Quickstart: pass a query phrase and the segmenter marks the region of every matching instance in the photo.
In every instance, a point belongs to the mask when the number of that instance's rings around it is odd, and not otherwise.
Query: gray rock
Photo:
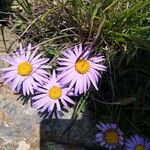
[[[16,40],[18,37],[17,35],[12,32],[12,30],[5,27],[3,27],[4,37],[6,44],[7,49],[11,46],[12,49],[16,49],[14,48],[18,47],[19,44],[18,43]],[[6,54],[5,46],[4,43],[3,38],[0,30],[0,54],[2,55]],[[17,42],[14,42],[15,41]]]
[[[95,125],[95,121],[93,121],[93,117],[90,112],[87,112],[82,114],[84,115],[79,119],[78,117],[76,121],[75,120],[67,119],[61,119],[43,120],[41,123],[40,132],[41,137],[41,141],[53,141],[59,143],[59,144],[64,143],[69,145],[76,146],[80,145],[82,148],[89,149],[96,149],[97,147],[97,145],[95,143],[95,136],[96,130]]]
[[[0,90],[0,144],[3,149],[7,149],[14,150],[18,148],[18,150],[23,150],[21,143],[27,149],[33,150],[37,149],[46,150],[46,147],[54,147],[59,150],[68,149],[89,149],[95,147],[95,142],[94,144],[96,130],[95,127],[95,122],[93,121],[93,117],[90,112],[87,112],[82,115],[75,121],[74,121],[69,118],[65,116],[61,119],[46,119],[42,120],[38,115],[35,109],[31,108],[30,104],[23,105],[20,100],[16,101],[19,95],[14,95],[8,88],[3,86]],[[71,117],[73,109],[71,109],[71,112],[64,114]],[[63,147],[64,144],[64,149]]]
[[[79,146],[69,145],[60,144],[52,142],[44,142],[42,148],[41,146],[41,150],[87,150],[85,148],[80,145]]]
[[[39,148],[40,135],[39,137],[39,126],[41,119],[37,116],[37,112],[36,110],[31,108],[30,104],[24,105],[22,105],[21,101],[15,101],[18,99],[18,95],[14,95],[8,88],[3,86],[0,90],[1,91],[0,96],[0,136],[1,142],[0,144],[2,148],[8,150],[6,149],[14,150],[18,148],[18,150],[23,150],[20,145],[24,145],[26,149],[24,150],[27,150],[27,147],[31,147],[28,149],[33,149],[32,146],[36,141],[37,149]],[[11,147],[8,146],[12,145],[11,146]]]

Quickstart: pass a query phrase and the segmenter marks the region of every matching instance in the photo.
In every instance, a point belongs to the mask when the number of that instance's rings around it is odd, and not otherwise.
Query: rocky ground
[[[75,150],[98,149],[95,145],[94,138],[95,140],[95,134],[97,130],[95,127],[95,122],[91,112],[87,112],[82,114],[78,117],[76,121],[72,121],[71,118],[73,111],[73,109],[70,110],[70,112],[66,113],[63,118],[59,120],[57,119],[45,119],[40,118],[37,111],[30,106],[30,100],[27,104],[23,104],[20,95],[12,93],[9,87],[3,85],[1,80],[0,91],[0,150]],[[11,30],[5,28],[5,38],[7,47],[18,37],[14,34],[12,34]],[[2,37],[0,33],[0,56],[6,55],[5,49]],[[0,60],[0,69],[6,65]],[[13,46],[17,47],[18,43]],[[67,129],[70,129],[65,132],[63,132]]]

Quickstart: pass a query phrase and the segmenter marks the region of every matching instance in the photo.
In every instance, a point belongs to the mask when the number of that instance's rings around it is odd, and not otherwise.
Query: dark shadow
[[[78,119],[43,119],[40,124],[40,150],[100,150],[100,148],[96,142],[95,141],[95,136],[97,132],[97,130],[95,126],[96,124],[93,117],[90,112],[86,112],[83,116]]]
[[[14,0],[0,0],[0,24],[4,26],[8,24],[9,23],[9,19],[10,15],[8,12],[10,8],[10,7]]]
[[[23,105],[28,104],[29,100],[31,104],[30,98],[31,100],[31,96],[24,96],[23,94],[19,94],[21,95],[17,98],[17,102],[19,99]],[[31,105],[32,107],[32,104]]]

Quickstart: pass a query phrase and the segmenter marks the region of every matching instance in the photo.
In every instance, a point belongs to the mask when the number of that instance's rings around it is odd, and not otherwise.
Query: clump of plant
[[[150,56],[149,47],[150,40],[149,36],[150,32],[149,19],[150,14],[149,7],[150,3],[149,0],[132,0],[128,1],[124,0],[93,0],[89,1],[85,0],[45,0],[43,1],[39,0],[32,4],[26,3],[28,5],[23,5],[24,3],[20,1],[19,3],[23,10],[20,18],[16,17],[16,20],[22,22],[19,24],[15,23],[15,29],[22,39],[26,42],[31,42],[41,46],[41,51],[45,53],[45,55],[52,58],[50,64],[57,69],[58,64],[56,62],[57,58],[60,57],[62,51],[67,48],[75,45],[81,43],[83,44],[83,53],[78,56],[77,60],[80,60],[87,51],[87,49],[93,49],[92,54],[93,55],[100,53],[105,56],[106,60],[107,71],[103,73],[103,76],[96,88],[100,89],[96,91],[91,87],[86,94],[81,95],[78,99],[78,103],[75,108],[76,116],[80,111],[87,110],[92,110],[97,121],[108,122],[116,122],[122,129],[128,135],[139,133],[145,136],[150,134],[150,118],[148,114],[149,113],[150,103],[149,101],[150,97],[150,65],[149,60]]]

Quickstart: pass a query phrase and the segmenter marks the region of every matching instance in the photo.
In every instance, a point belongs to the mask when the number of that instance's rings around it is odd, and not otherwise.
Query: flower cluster
[[[25,96],[29,95],[33,98],[31,98],[33,106],[43,112],[47,111],[50,116],[54,110],[59,118],[62,114],[62,108],[69,108],[70,104],[74,105],[75,102],[70,98],[73,96],[77,96],[81,94],[85,94],[89,88],[93,85],[97,91],[98,89],[98,82],[101,77],[101,72],[106,70],[106,66],[101,63],[105,60],[104,56],[98,55],[91,57],[91,49],[89,49],[84,53],[81,43],[79,46],[75,46],[66,50],[62,52],[62,56],[58,58],[58,68],[52,71],[52,76],[48,69],[52,67],[48,65],[50,59],[42,57],[42,53],[37,54],[38,48],[32,47],[30,43],[27,47],[23,47],[21,43],[20,48],[16,51],[1,59],[8,63],[10,67],[2,68],[4,84],[8,84],[12,89],[14,91],[21,93]]]
[[[100,145],[101,146],[109,150],[115,149],[116,150],[120,149],[123,145],[124,146],[124,150],[150,150],[150,141],[149,139],[145,139],[141,136],[138,134],[136,134],[132,136],[128,139],[125,140],[124,137],[123,133],[117,125],[118,124],[111,123],[113,124],[107,124],[101,123],[98,125],[97,126],[100,131],[96,134],[96,140]]]

